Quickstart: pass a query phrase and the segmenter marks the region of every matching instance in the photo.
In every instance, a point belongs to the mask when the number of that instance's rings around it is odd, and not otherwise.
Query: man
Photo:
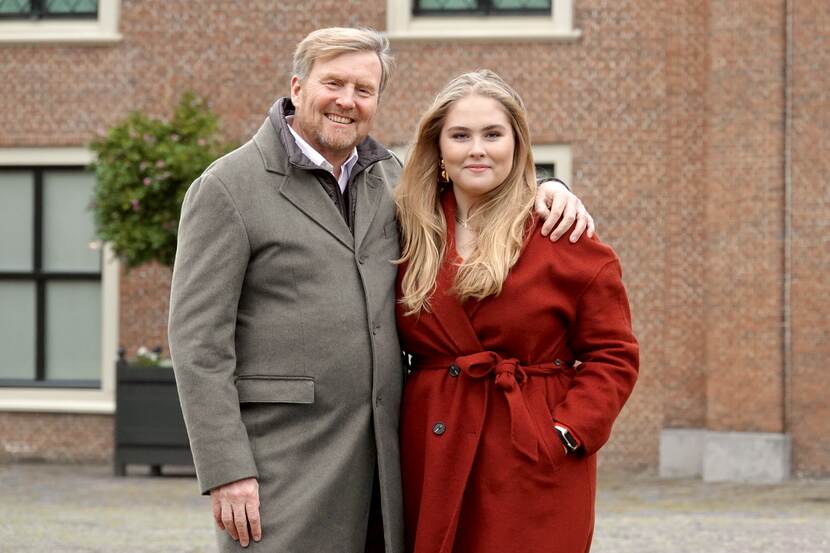
[[[183,206],[170,305],[169,342],[201,491],[210,493],[222,551],[235,551],[240,546],[270,552],[403,552],[403,541],[398,442],[398,413],[404,373],[394,320],[395,259],[399,257],[399,239],[391,190],[399,176],[400,162],[369,135],[392,64],[387,41],[375,31],[337,28],[314,31],[296,47],[290,99],[279,99],[252,140],[212,164],[190,187]],[[557,233],[569,228],[577,210],[580,215],[574,239],[593,224],[576,198],[566,191],[553,194],[554,211],[568,211]]]

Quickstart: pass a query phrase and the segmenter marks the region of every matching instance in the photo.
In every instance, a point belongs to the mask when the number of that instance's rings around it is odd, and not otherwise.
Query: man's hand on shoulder
[[[247,478],[217,487],[210,491],[214,518],[219,528],[228,532],[231,537],[245,548],[249,543],[249,537],[257,542],[261,540],[261,525],[259,507],[258,481],[254,478]]]
[[[576,225],[569,238],[572,243],[577,241],[587,229],[588,238],[594,235],[595,225],[593,219],[577,196],[570,192],[562,182],[550,180],[540,184],[537,190],[535,211],[538,215],[545,220],[540,231],[544,237],[549,235],[551,241],[557,241],[576,221]]]

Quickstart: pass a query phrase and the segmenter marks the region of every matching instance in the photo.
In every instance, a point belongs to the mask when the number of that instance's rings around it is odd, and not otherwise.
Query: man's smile
[[[351,124],[355,120],[347,117],[332,113],[326,113],[325,116],[331,121],[340,124]]]

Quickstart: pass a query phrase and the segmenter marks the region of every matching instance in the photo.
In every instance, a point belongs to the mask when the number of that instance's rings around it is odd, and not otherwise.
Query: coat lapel
[[[478,338],[467,313],[454,291],[454,281],[457,270],[459,259],[456,252],[455,241],[455,219],[456,207],[454,197],[451,191],[447,191],[442,196],[441,200],[447,223],[447,245],[444,259],[438,273],[436,291],[432,299],[433,314],[450,339],[459,351],[468,354],[474,353],[484,350]]]
[[[285,198],[349,249],[354,249],[354,239],[345,221],[325,191],[322,185],[318,183],[310,172],[304,171],[300,174],[289,175],[285,178],[280,191]]]
[[[279,126],[274,117],[276,107],[272,107],[271,113],[254,137],[254,141],[261,155],[266,171],[284,176],[280,185],[280,192],[286,199],[345,246],[353,250],[354,240],[348,227],[332,201],[314,175],[315,168],[306,161],[297,148],[288,151],[283,141],[293,140],[287,130]],[[308,167],[297,165],[307,162]],[[282,140],[277,133],[282,130]]]
[[[354,227],[354,237],[356,248],[359,250],[374,219],[380,203],[380,200],[385,191],[382,178],[365,171],[351,184],[356,188],[352,192],[357,194],[356,199],[356,203]]]

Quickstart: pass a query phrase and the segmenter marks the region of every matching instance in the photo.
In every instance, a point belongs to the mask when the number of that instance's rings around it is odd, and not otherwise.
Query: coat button
[[[557,366],[561,366],[562,364],[562,360],[558,358],[554,360],[554,364]]]
[[[456,364],[454,363],[449,366],[449,370],[448,371],[450,376],[453,377],[458,377],[460,373],[460,367]]]
[[[366,254],[363,254],[359,256],[358,260],[359,264],[363,264],[367,261],[368,257]]]
[[[442,422],[436,422],[432,428],[432,431],[435,435],[440,436],[444,434],[446,430],[446,425]]]

